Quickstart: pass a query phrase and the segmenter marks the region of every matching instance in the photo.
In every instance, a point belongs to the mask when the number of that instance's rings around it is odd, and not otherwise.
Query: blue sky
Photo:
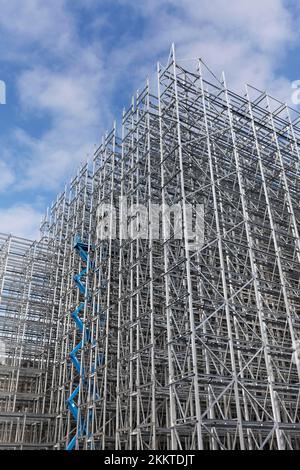
[[[176,44],[179,58],[202,57],[217,74],[225,70],[229,86],[240,91],[245,82],[270,91],[275,96],[289,103],[291,96],[291,82],[300,79],[300,0],[50,0],[0,0],[0,80],[5,81],[7,89],[7,104],[0,106],[0,231],[30,238],[37,237],[40,220],[46,208],[77,168],[93,151],[103,132],[111,127],[115,116],[120,123],[122,109],[130,103],[131,96],[147,77],[155,72],[157,60],[165,62],[172,42]]]

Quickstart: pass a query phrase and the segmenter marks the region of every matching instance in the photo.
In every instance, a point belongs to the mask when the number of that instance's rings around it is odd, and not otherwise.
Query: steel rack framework
[[[42,241],[35,242],[11,236],[0,235],[0,281],[1,285],[0,298],[0,333],[1,347],[0,380],[0,448],[26,449],[31,448],[47,448],[52,447],[51,436],[51,430],[53,418],[48,411],[49,402],[46,397],[46,391],[48,387],[47,377],[49,361],[48,348],[49,343],[46,305],[50,294],[46,266],[48,266],[48,244]]]
[[[84,348],[84,363],[88,369],[89,392],[79,406],[90,431],[77,439],[77,448],[174,449],[285,449],[298,447],[299,360],[296,349],[299,341],[298,314],[299,256],[298,209],[297,193],[299,154],[297,115],[276,100],[249,87],[243,97],[227,89],[224,75],[219,82],[200,60],[193,71],[188,71],[175,61],[175,49],[171,50],[167,67],[158,67],[158,93],[151,92],[149,83],[133,100],[129,109],[123,113],[121,141],[116,138],[116,126],[104,139],[95,156],[90,192],[86,192],[86,182],[75,181],[81,188],[73,202],[67,204],[73,215],[67,219],[69,249],[63,257],[67,264],[74,258],[69,248],[75,231],[80,232],[93,252],[94,272],[87,276],[93,299],[92,306],[86,309],[86,327],[91,329],[95,341]],[[104,231],[112,228],[114,209],[119,213],[119,231]],[[198,237],[191,239],[189,230],[190,218],[198,230]],[[159,234],[155,230],[155,205],[160,214]],[[66,349],[62,347],[64,370],[69,370]],[[64,292],[71,292],[70,275]],[[67,434],[63,432],[59,440],[64,446]],[[105,314],[105,320],[99,318],[99,307]],[[96,213],[104,205],[107,213]],[[99,353],[104,360],[97,363]],[[63,423],[68,422],[59,411]],[[98,234],[96,220],[101,226]],[[65,397],[60,406],[65,407]]]
[[[218,449],[299,449],[300,349],[300,237],[299,171],[300,114],[265,93],[247,85],[242,96],[227,87],[224,73],[219,80],[200,59],[189,70],[176,59],[173,46],[166,66],[157,65],[157,84],[148,81],[123,114],[121,138],[117,134],[117,125],[104,137],[94,156],[93,169],[85,163],[52,206],[43,224],[43,261],[37,256],[34,266],[44,266],[35,315],[45,319],[43,365],[44,372],[30,383],[40,391],[35,403],[42,403],[33,410],[44,431],[28,434],[27,445],[38,447],[47,441],[54,449],[167,449],[171,450]],[[36,257],[28,246],[29,260],[8,290],[13,298],[12,318],[25,318],[24,301],[31,284],[29,273]],[[15,439],[7,424],[1,430],[0,439],[10,447]],[[76,401],[77,421],[70,408],[70,397],[79,385]],[[79,236],[87,258],[82,258],[74,247],[75,236]],[[18,358],[24,354],[22,337],[14,333],[18,339]],[[2,238],[0,256],[4,260],[8,240]],[[73,280],[83,271],[82,282],[82,293]],[[73,316],[80,305],[80,329]],[[20,447],[26,442],[18,431]],[[5,271],[5,262],[0,261],[0,273]],[[1,415],[16,412],[6,407]]]
[[[159,86],[162,151],[162,178],[168,175],[167,183],[171,191],[161,182],[165,192],[181,202],[183,243],[179,249],[169,239],[165,245],[166,294],[170,296],[169,320],[170,396],[172,448],[227,448],[231,449],[258,448],[298,448],[299,359],[294,352],[299,335],[297,294],[299,282],[297,215],[298,205],[295,190],[298,169],[297,126],[288,119],[286,106],[253,89],[242,98],[227,89],[224,75],[220,81],[204,79],[201,61],[196,72],[188,73],[176,63],[174,49],[168,67],[159,72]],[[204,229],[205,241],[202,249],[194,251],[189,248],[186,232],[187,219],[185,215],[188,204],[195,204],[195,196],[204,206]],[[183,276],[179,279],[177,266],[172,277],[174,258],[183,264]],[[178,340],[185,337],[185,343]]]
[[[163,270],[162,242],[159,237],[155,207],[160,210],[160,169],[158,107],[157,98],[151,95],[148,81],[146,86],[132,101],[131,107],[123,113],[122,132],[122,164],[121,193],[122,203],[119,209],[121,222],[120,232],[119,264],[118,341],[117,400],[116,449],[143,449],[166,448],[168,444],[168,415],[167,390],[166,323],[163,308],[165,302],[161,278]]]
[[[95,153],[93,168],[93,210],[92,214],[93,220],[92,231],[94,264],[93,279],[93,314],[91,320],[92,341],[90,345],[89,358],[91,373],[89,377],[89,389],[90,415],[85,415],[89,425],[89,444],[92,449],[114,449],[115,445],[116,418],[117,354],[117,340],[118,318],[117,310],[118,294],[119,244],[110,231],[115,227],[114,218],[114,208],[118,208],[121,181],[120,160],[121,162],[120,142],[116,134],[116,125],[103,139],[102,143]],[[87,448],[87,441],[84,447]]]

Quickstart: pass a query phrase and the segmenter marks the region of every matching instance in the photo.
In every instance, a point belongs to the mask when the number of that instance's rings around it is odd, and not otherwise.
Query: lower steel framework
[[[228,90],[224,74],[219,81],[200,60],[192,70],[187,70],[177,61],[172,47],[167,66],[158,66],[156,87],[149,84],[135,96],[122,118],[122,136],[118,137],[115,125],[95,153],[93,167],[84,164],[52,206],[42,225],[42,240],[25,249],[24,273],[20,274],[13,268],[13,284],[2,281],[0,318],[1,338],[11,341],[6,356],[6,364],[0,367],[0,439],[2,447],[44,447],[58,449],[234,449],[300,449],[299,405],[300,401],[300,197],[300,114],[265,93],[247,86],[243,96]],[[0,247],[1,264],[0,279],[5,279],[8,239]],[[33,364],[24,372],[24,361],[32,359]],[[10,324],[19,330],[13,333]]]

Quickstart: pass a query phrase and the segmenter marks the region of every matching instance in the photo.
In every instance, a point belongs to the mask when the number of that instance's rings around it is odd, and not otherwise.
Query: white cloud
[[[18,52],[25,49],[33,43],[39,48],[43,48],[54,54],[59,54],[71,46],[75,28],[73,18],[67,11],[65,0],[54,0],[50,3],[43,0],[9,0],[0,0],[0,26],[3,30],[4,36],[8,35],[10,49],[17,49]]]
[[[8,166],[6,162],[0,160],[0,192],[2,192],[9,189],[12,189],[12,185],[15,181],[15,176],[13,170]]]
[[[226,36],[230,38],[235,38],[237,43],[241,40],[248,40],[254,47],[254,45],[260,50],[273,50],[287,40],[292,38],[292,18],[285,6],[283,0],[253,0],[248,2],[237,0],[201,0],[185,0],[184,5],[193,24],[199,22],[207,25],[215,29],[216,34]],[[173,0],[172,4],[179,6],[184,4],[178,0]]]
[[[15,205],[11,207],[3,209],[0,209],[0,232],[5,233],[10,233],[16,236],[26,238],[30,240],[34,240],[38,238],[39,232],[39,227],[42,215],[38,210],[34,209],[31,205],[25,204],[21,204],[19,205]]]
[[[287,8],[285,0],[253,0],[248,2],[239,0],[146,0],[139,2],[131,2],[131,0],[119,0],[120,3],[134,9],[144,16],[146,23],[144,33],[139,41],[135,41],[134,46],[129,40],[124,46],[121,52],[117,50],[113,56],[115,64],[122,63],[124,69],[131,67],[143,57],[143,61],[149,68],[155,54],[165,64],[167,52],[171,42],[175,42],[177,47],[177,57],[182,58],[201,57],[218,76],[225,69],[230,87],[241,91],[245,83],[250,83],[263,89],[280,90],[287,101],[291,93],[288,85],[284,93],[282,85],[286,78],[279,75],[280,61],[284,59],[289,47],[296,43],[299,34],[298,30],[299,18],[298,9],[293,6],[293,13]]]
[[[44,67],[45,68],[37,68],[25,71],[19,78],[19,85],[20,97],[22,105],[36,110],[49,112],[52,118],[71,118],[77,121],[82,119],[89,124],[91,120],[95,119],[97,115],[97,110],[94,104],[94,97],[97,92],[97,87],[98,75],[92,80],[88,73],[72,74],[68,71],[65,73],[56,73]]]
[[[92,155],[95,144],[99,142],[101,128],[104,122],[112,122],[108,106],[100,106],[104,102],[106,83],[104,79],[101,43],[83,45],[74,24],[75,19],[64,0],[56,0],[50,4],[41,0],[26,0],[18,10],[17,6],[19,2],[14,0],[8,4],[0,0],[0,8],[3,7],[0,23],[7,33],[14,51],[19,51],[21,57],[24,48],[34,51],[27,65],[22,67],[17,80],[20,103],[20,112],[27,122],[32,118],[42,123],[40,132],[38,123],[34,135],[24,129],[15,129],[10,140],[12,144],[17,143],[22,152],[22,168],[18,189],[41,188],[49,190],[58,190],[77,168],[80,162],[85,160],[88,153]],[[47,54],[41,53],[40,48],[45,49]],[[33,22],[32,29],[27,26]],[[19,15],[13,15],[17,10]]]
[[[50,189],[59,189],[65,180],[73,174],[81,161],[85,160],[88,154],[92,154],[100,133],[101,120],[108,120],[109,112],[100,106],[101,100],[101,85],[102,75],[100,67],[91,59],[88,64],[86,60],[81,64],[70,68],[64,73],[57,73],[45,68],[38,68],[26,71],[20,76],[19,86],[22,108],[26,111],[48,116],[49,122],[51,123],[40,138],[34,138],[21,130],[15,133],[17,141],[27,150],[26,169],[20,186],[24,188],[33,187],[46,187]]]

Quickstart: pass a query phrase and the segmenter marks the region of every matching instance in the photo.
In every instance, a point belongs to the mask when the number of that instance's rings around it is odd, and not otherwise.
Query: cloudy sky
[[[229,86],[238,90],[246,82],[269,91],[284,101],[291,101],[291,82],[300,79],[300,0],[50,0],[0,0],[0,79],[7,84],[7,105],[0,105],[0,231],[30,238],[37,236],[40,220],[46,208],[76,169],[93,151],[103,132],[112,126],[114,116],[119,120],[123,107],[129,105],[133,91],[142,85],[146,77],[154,73],[157,61],[166,62],[171,44],[175,42],[178,56],[183,59],[200,57],[218,74],[225,70]]]

